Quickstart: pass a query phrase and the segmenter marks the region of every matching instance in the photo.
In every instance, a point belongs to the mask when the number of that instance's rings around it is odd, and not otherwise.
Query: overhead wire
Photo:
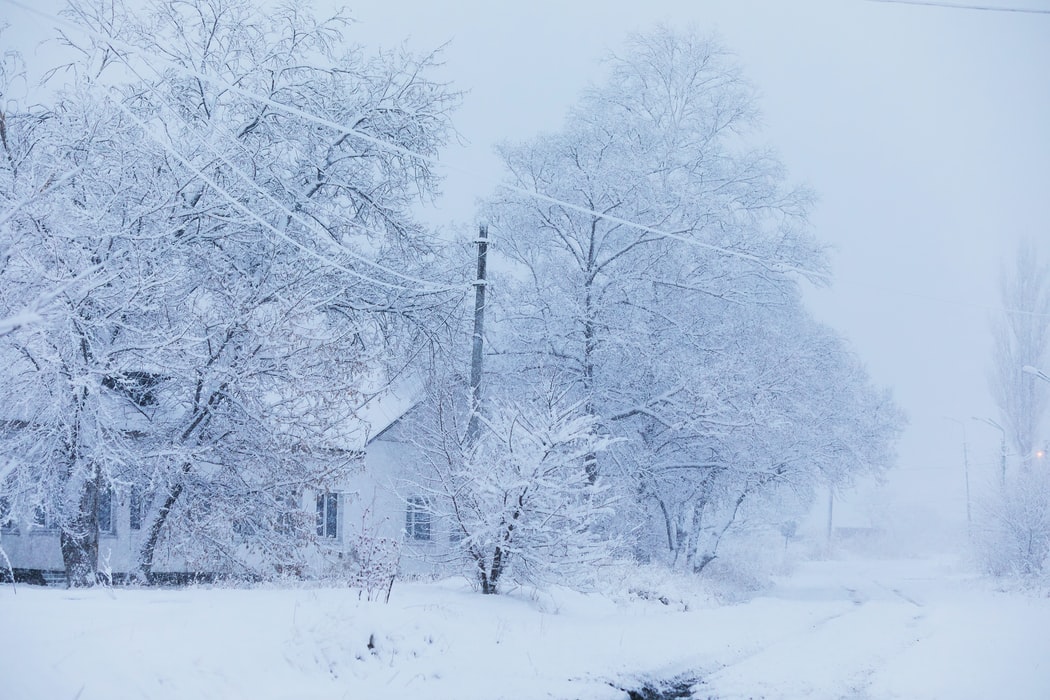
[[[343,134],[348,134],[378,147],[437,166],[473,175],[470,171],[452,167],[435,156],[418,152],[384,140],[343,124],[313,114],[299,108],[279,102],[240,87],[219,78],[208,75],[167,58],[103,34],[94,30],[29,6],[19,0],[2,0],[23,10],[66,26],[113,47],[153,58],[180,72],[270,107],[326,127]],[[732,257],[743,259],[764,265],[773,270],[788,271],[822,279],[831,279],[827,272],[806,269],[789,262],[766,258],[707,243],[659,229],[568,202],[508,183],[503,183],[499,186],[519,194],[562,206],[591,216]]]
[[[869,2],[918,6],[952,9],[1008,13],[1039,14],[1050,14],[1050,9],[1011,7],[978,5],[950,2],[939,2],[932,0],[866,0]]]
[[[180,63],[106,35],[92,29],[29,6],[19,0],[2,0],[25,11],[61,24],[109,45],[136,54],[153,58],[185,74],[273,108],[364,141],[407,157],[476,177],[472,171],[448,165],[435,156],[414,151],[296,107],[276,101],[188,67]],[[508,183],[500,183],[500,187],[531,198],[664,238],[676,240],[686,244],[755,263],[776,271],[797,273],[811,279],[831,280],[833,276],[823,271],[807,269],[788,262],[763,257],[711,244],[686,236],[663,230],[576,204],[532,190]],[[1041,317],[1049,315],[1042,313],[991,305],[984,305],[963,301],[951,301],[898,289],[861,284],[874,289],[939,302]],[[873,2],[941,5],[947,7],[957,5],[953,3],[928,3],[917,0],[868,0]],[[966,5],[964,9],[984,9],[983,7]],[[362,273],[346,269],[358,276]],[[277,230],[265,222],[269,229]]]

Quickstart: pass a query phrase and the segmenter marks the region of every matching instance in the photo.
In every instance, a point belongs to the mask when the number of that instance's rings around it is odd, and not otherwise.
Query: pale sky
[[[1050,15],[961,10],[862,0],[662,0],[636,1],[362,0],[346,3],[359,22],[349,33],[352,40],[391,47],[405,39],[417,51],[447,43],[442,77],[468,93],[454,120],[467,145],[449,149],[446,196],[427,219],[471,226],[474,200],[490,193],[501,172],[491,148],[502,139],[525,139],[556,128],[582,88],[601,77],[600,57],[618,48],[627,34],[660,24],[718,32],[760,92],[765,128],[762,138],[779,152],[794,181],[810,185],[820,197],[811,218],[816,236],[834,246],[834,285],[807,294],[813,313],[848,337],[878,384],[890,386],[912,422],[900,445],[901,463],[890,489],[894,496],[960,523],[964,515],[960,427],[946,418],[965,422],[975,483],[991,479],[997,458],[998,433],[970,416],[996,416],[985,382],[990,350],[988,316],[997,304],[997,274],[1020,236],[1033,237],[1050,256]],[[35,60],[34,37],[46,36],[48,23],[0,1],[0,14],[17,30],[4,36]],[[972,0],[974,4],[1050,9],[1048,0]]]

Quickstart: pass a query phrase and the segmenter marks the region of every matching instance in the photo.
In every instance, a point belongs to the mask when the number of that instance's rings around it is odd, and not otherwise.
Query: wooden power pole
[[[471,398],[470,415],[467,430],[467,441],[472,444],[478,436],[480,425],[479,420],[482,384],[483,344],[488,236],[487,225],[481,224],[479,228],[477,243],[478,247],[477,274],[474,284],[475,288],[475,302],[470,385],[471,383]]]

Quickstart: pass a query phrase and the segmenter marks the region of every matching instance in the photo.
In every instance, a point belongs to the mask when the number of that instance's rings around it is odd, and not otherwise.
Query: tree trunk
[[[150,527],[149,533],[140,551],[139,562],[139,568],[148,583],[153,583],[153,568],[155,551],[159,538],[170,512],[183,490],[183,483],[177,483],[169,492],[156,517]]]
[[[184,485],[181,480],[171,487],[149,530],[149,534],[144,542],[139,555],[139,570],[148,583],[153,583],[153,568],[155,551],[160,536],[170,512],[184,489]],[[196,409],[193,419],[180,436],[180,441],[184,443],[193,435],[195,431],[207,422],[211,415],[211,410],[220,400],[221,393],[227,386],[223,384],[218,391],[212,392],[208,399],[204,409]],[[180,479],[185,477],[191,471],[193,466],[191,462],[185,462],[181,470]],[[198,379],[197,385],[198,399],[203,383]]]
[[[98,474],[84,480],[75,516],[71,519],[63,522],[60,537],[60,545],[68,587],[91,586],[97,584],[99,541],[98,510],[99,491]]]
[[[503,556],[503,551],[501,547],[497,546],[494,552],[491,568],[487,576],[483,576],[482,585],[482,590],[483,594],[498,594],[498,582],[503,572],[504,567]]]
[[[692,561],[694,573],[699,574],[718,556],[717,551],[723,537],[736,520],[740,508],[746,497],[748,492],[744,491],[736,499],[731,510],[725,513],[719,525],[704,529],[704,543],[702,547],[698,545],[693,554]]]
[[[583,375],[583,387],[585,399],[584,409],[588,415],[598,416],[594,403],[594,357],[597,346],[595,315],[592,287],[595,273],[591,271],[585,283],[584,318],[583,334],[584,338]],[[588,452],[584,458],[585,472],[590,484],[596,483],[599,473],[599,468],[597,456],[594,452]],[[592,225],[590,259],[594,256],[594,240],[596,221]]]

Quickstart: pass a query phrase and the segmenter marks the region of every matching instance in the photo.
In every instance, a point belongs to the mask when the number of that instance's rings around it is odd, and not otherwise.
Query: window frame
[[[425,498],[421,496],[408,497],[405,514],[405,538],[415,542],[434,542],[433,519],[429,504]]]
[[[146,520],[147,510],[146,506],[148,501],[146,494],[142,488],[133,484],[128,492],[129,526],[129,530],[134,531],[142,530]]]
[[[59,530],[54,513],[48,508],[40,504],[33,506],[33,511],[29,529],[29,533],[52,534]]]
[[[326,491],[317,493],[316,500],[316,511],[317,515],[316,526],[316,535],[322,539],[339,540],[339,500],[339,493]]]
[[[11,500],[9,496],[0,496],[0,531],[10,534],[15,534],[19,533],[18,521],[14,516]]]
[[[117,536],[117,519],[119,514],[118,503],[114,496],[113,490],[109,488],[99,490],[98,499],[96,506],[96,517],[100,536]],[[103,506],[104,502],[108,521],[108,527],[103,527]]]

